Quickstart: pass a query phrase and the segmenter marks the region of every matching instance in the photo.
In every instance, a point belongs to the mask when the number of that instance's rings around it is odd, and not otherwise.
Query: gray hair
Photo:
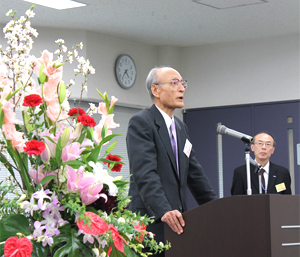
[[[154,97],[151,90],[151,85],[157,83],[157,71],[163,68],[170,68],[172,67],[164,66],[158,66],[160,67],[156,67],[151,70],[148,75],[146,79],[146,88],[150,96],[152,101],[154,101]]]

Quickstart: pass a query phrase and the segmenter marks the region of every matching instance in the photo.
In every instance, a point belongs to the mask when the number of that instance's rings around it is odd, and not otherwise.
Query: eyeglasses
[[[159,85],[167,83],[171,83],[172,86],[177,87],[179,86],[179,82],[184,88],[185,90],[187,87],[187,82],[188,84],[187,80],[172,79],[171,81],[156,83],[154,83],[152,84]]]
[[[265,145],[266,148],[270,148],[274,146],[273,145],[271,142],[265,142],[259,141],[255,143],[253,144],[255,144],[259,146],[259,147],[263,147]]]

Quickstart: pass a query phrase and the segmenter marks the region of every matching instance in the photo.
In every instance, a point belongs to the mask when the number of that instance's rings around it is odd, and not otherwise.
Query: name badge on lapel
[[[186,141],[183,152],[184,152],[187,157],[189,158],[191,152],[192,146],[192,145],[187,138]]]
[[[279,192],[286,190],[285,183],[282,183],[275,186],[276,187],[276,191]]]

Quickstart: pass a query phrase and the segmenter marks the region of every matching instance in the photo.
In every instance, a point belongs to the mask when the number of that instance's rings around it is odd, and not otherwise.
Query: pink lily
[[[52,175],[56,175],[56,173],[55,172],[51,172],[45,173],[43,170],[45,166],[44,165],[40,165],[38,168],[38,170],[32,169],[28,172],[30,176],[34,182],[36,184],[40,183],[41,180],[46,177]],[[45,188],[50,182],[50,181],[44,184]]]
[[[89,186],[85,188],[80,192],[80,196],[83,204],[88,205],[94,202],[101,197],[103,197],[107,202],[107,195],[103,194],[99,194],[103,187],[103,183],[97,183],[97,184]]]
[[[72,167],[68,166],[67,165],[68,175],[67,186],[70,191],[75,193],[81,190],[89,185],[91,185],[95,183],[95,179],[92,177],[84,177],[84,168],[82,167],[80,167],[76,172]]]
[[[84,150],[84,148],[80,149],[80,144],[77,142],[73,142],[75,143],[70,144],[63,148],[61,156],[61,158],[64,162],[72,160],[76,160]]]

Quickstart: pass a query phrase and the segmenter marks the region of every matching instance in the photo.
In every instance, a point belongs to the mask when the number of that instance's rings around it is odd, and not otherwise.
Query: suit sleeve
[[[241,172],[240,173],[238,169],[235,169],[234,172],[232,184],[231,191],[231,195],[243,195],[245,194],[245,190],[243,184],[243,180]]]
[[[155,220],[159,220],[165,213],[172,210],[171,206],[166,197],[157,170],[157,154],[156,147],[154,143],[154,139],[153,124],[147,118],[136,115],[130,119],[127,135],[127,148],[130,165],[131,174],[135,189],[135,193],[139,195],[142,201],[139,203],[141,208],[146,208],[148,213],[150,213],[152,217],[153,215]],[[134,207],[139,208],[139,205]]]
[[[286,169],[284,176],[284,181],[286,188],[285,192],[284,190],[283,193],[284,194],[290,194],[288,195],[292,194],[291,189],[291,181],[290,172],[287,170]]]

